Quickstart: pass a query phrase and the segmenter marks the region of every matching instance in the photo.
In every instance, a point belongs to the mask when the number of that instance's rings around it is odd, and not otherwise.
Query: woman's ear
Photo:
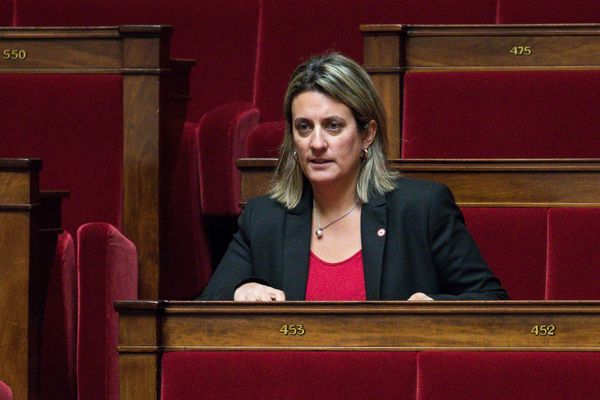
[[[371,120],[368,124],[366,128],[365,133],[362,144],[362,148],[366,148],[370,147],[370,146],[374,140],[377,132],[377,124],[375,120]]]

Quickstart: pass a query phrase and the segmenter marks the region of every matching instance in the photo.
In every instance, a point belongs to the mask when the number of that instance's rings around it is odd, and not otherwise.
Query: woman
[[[450,192],[445,186],[436,183],[399,178],[386,167],[384,140],[386,136],[385,117],[381,103],[367,73],[355,62],[337,53],[311,58],[295,70],[289,83],[284,103],[286,130],[279,160],[269,194],[249,201],[239,221],[240,228],[211,280],[199,299],[253,301],[308,300],[375,300],[504,299],[508,296],[487,266],[468,231]]]

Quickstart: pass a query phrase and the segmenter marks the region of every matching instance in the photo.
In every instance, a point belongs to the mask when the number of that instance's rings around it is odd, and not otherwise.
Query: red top
[[[317,257],[314,253],[310,252],[309,270],[307,283],[306,298],[307,301],[362,301],[366,300],[366,296],[362,255],[362,249],[355,254],[342,262],[332,263],[324,261]]]

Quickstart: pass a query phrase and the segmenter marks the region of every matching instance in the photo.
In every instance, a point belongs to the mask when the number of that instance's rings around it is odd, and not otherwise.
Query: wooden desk
[[[423,160],[393,160],[389,162],[390,167],[406,177],[430,180],[448,185],[455,195],[457,203],[463,207],[600,207],[600,159],[544,160],[535,159],[523,160]],[[265,194],[276,164],[276,159],[240,159],[237,164],[242,174],[241,193],[242,204],[253,197]]]
[[[600,69],[600,24],[514,25],[383,25],[361,25],[364,47],[364,66],[371,76],[384,105],[387,114],[388,140],[388,158],[400,158],[402,139],[402,93],[404,72],[482,71],[539,70],[583,70]]]
[[[255,350],[288,351],[310,350],[321,351],[416,351],[436,349],[464,351],[484,350],[503,351],[600,351],[600,301],[559,301],[419,302],[298,302],[264,303],[207,302],[140,301],[136,302],[118,302],[116,307],[120,315],[120,339],[118,349],[120,353],[121,400],[159,399],[160,364],[161,353],[176,351],[240,351]]]
[[[0,28],[0,45],[2,49],[14,50],[14,54],[9,52],[9,59],[0,58],[0,73],[37,74],[120,74],[123,80],[123,233],[136,244],[140,269],[140,298],[158,299],[161,255],[164,248],[160,233],[165,222],[164,176],[169,160],[165,154],[170,142],[177,143],[183,129],[189,92],[189,72],[194,62],[169,59],[169,41],[174,29],[169,26],[121,26],[115,27],[34,28]]]
[[[52,192],[44,193],[39,191],[39,173],[42,161],[30,159],[0,159],[0,313],[2,320],[0,331],[0,376],[13,390],[15,399],[36,399],[39,380],[39,358],[40,333],[42,325],[48,278],[57,242],[57,235],[62,232],[61,222],[61,203],[67,192]]]

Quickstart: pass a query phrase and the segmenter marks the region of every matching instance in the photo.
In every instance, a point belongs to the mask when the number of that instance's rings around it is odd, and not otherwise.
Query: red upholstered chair
[[[281,121],[267,122],[259,124],[248,136],[247,141],[247,157],[254,158],[268,157],[273,158],[277,158],[279,155],[279,151],[285,131],[285,123],[282,119]]]
[[[600,90],[600,71],[542,71],[514,72],[459,72],[437,73],[407,73],[405,77],[402,158],[592,158],[600,156],[600,136],[598,130],[600,115],[597,110],[595,93]]]
[[[467,226],[479,246],[484,258],[501,281],[503,286],[508,292],[511,300],[543,300],[545,296],[546,265],[547,217],[548,210],[544,208],[462,208]]]
[[[414,399],[416,388],[416,353],[406,352],[262,352],[247,351],[243,352],[164,352],[162,359],[161,400],[224,399],[325,399]]]
[[[418,354],[418,377],[417,400],[461,400],[465,399],[508,400],[585,400],[595,397],[600,391],[600,353],[558,352],[445,352],[423,352]]]
[[[501,24],[524,24],[557,23],[598,23],[600,14],[600,3],[596,1],[581,0],[498,0],[498,13],[497,22]]]
[[[2,381],[0,379],[0,400],[13,400],[13,396],[11,388]]]
[[[80,227],[77,233],[77,260],[79,288],[78,305],[77,368],[78,400],[96,399],[101,400],[114,400],[119,398],[118,369],[118,354],[116,348],[118,340],[118,315],[112,306],[115,300],[137,300],[138,277],[136,247],[114,227],[105,223],[90,223]]]
[[[557,208],[550,210],[548,226],[548,268],[546,284],[546,298],[552,300],[600,300],[600,209],[594,208]]]
[[[54,261],[50,273],[43,322],[41,356],[41,397],[45,399],[68,400],[77,399],[76,376],[77,304],[77,285],[75,248],[72,236],[66,231],[59,235]]]

